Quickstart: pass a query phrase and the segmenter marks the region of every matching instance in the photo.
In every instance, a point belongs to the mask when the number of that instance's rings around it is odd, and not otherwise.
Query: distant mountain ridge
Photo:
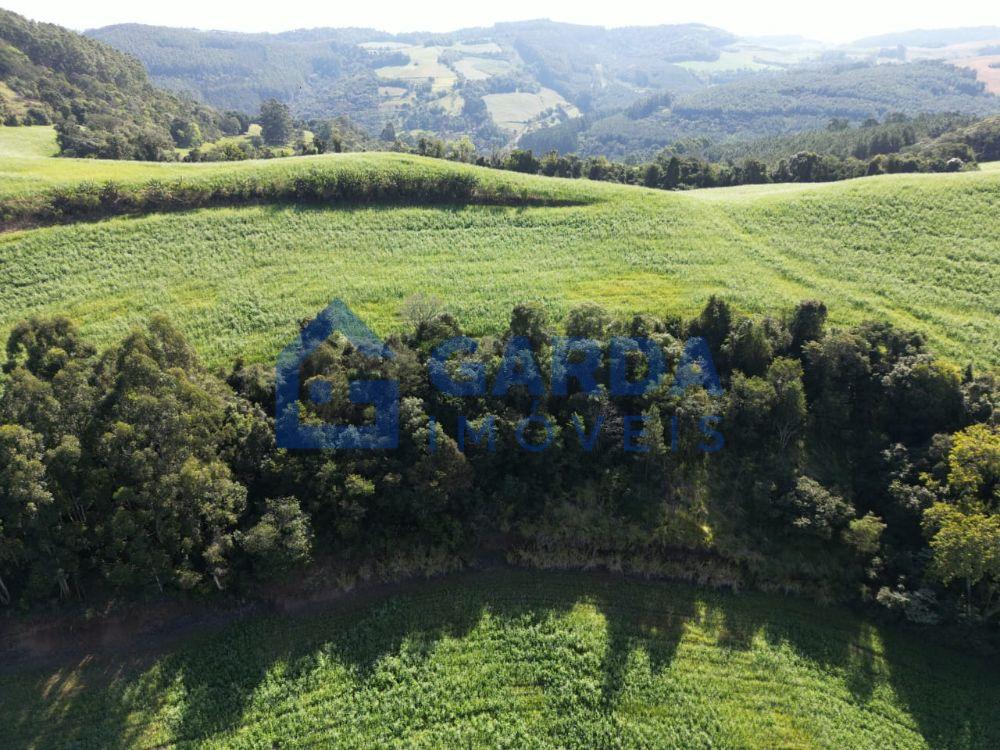
[[[125,24],[85,32],[142,60],[156,84],[189,94],[220,109],[255,110],[261,101],[272,96],[288,103],[295,114],[305,117],[348,116],[376,133],[389,120],[405,131],[426,131],[445,136],[468,134],[483,146],[502,146],[524,131],[570,119],[584,111],[625,106],[647,94],[659,90],[692,91],[704,86],[704,80],[678,63],[717,60],[724,46],[736,41],[734,34],[699,24],[611,29],[531,20],[456,31],[448,34],[414,33],[394,35],[369,29],[313,29],[271,34],[246,34]]]
[[[918,29],[872,36],[863,38],[855,41],[849,46],[856,47],[886,47],[898,45],[926,47],[936,47],[982,41],[990,41],[1000,39],[1000,26],[979,26],[977,27],[962,27],[947,29],[934,29],[930,30]]]
[[[317,119],[346,116],[374,135],[391,123],[394,134],[428,134],[447,139],[469,136],[481,150],[517,144],[619,158],[647,156],[679,140],[699,138],[715,141],[776,136],[825,127],[833,117],[859,122],[891,113],[955,112],[980,116],[1000,111],[1000,101],[985,91],[974,72],[932,62],[926,50],[909,65],[879,65],[881,48],[931,32],[911,32],[868,39],[837,49],[795,36],[742,39],[724,30],[700,24],[611,28],[535,20],[437,33],[394,34],[365,28],[316,28],[269,34],[247,34],[124,24],[85,32],[142,60],[156,84],[182,92],[218,108],[255,112],[261,101],[273,97],[288,103],[296,116]],[[989,35],[989,29],[940,31],[945,40]]]

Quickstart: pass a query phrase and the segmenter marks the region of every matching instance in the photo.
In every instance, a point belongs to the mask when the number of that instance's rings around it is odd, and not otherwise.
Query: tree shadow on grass
[[[282,679],[305,681],[331,660],[349,670],[356,685],[371,683],[384,660],[405,652],[418,664],[426,664],[442,639],[467,637],[486,617],[542,629],[550,619],[573,616],[583,604],[585,616],[603,617],[604,628],[598,690],[590,710],[607,717],[621,704],[636,654],[641,651],[653,676],[669,668],[688,627],[695,624],[719,648],[748,652],[760,642],[792,649],[797,656],[841,677],[855,702],[865,704],[881,682],[890,685],[905,703],[932,748],[1000,747],[1000,721],[984,704],[999,705],[997,681],[983,686],[981,669],[970,672],[968,684],[955,686],[951,666],[947,684],[936,678],[946,666],[916,648],[842,611],[821,609],[807,602],[754,594],[740,597],[681,585],[633,581],[609,575],[498,570],[401,585],[389,593],[346,600],[322,613],[260,617],[193,641],[140,673],[107,675],[88,670],[86,665],[24,689],[31,697],[20,710],[0,708],[0,718],[13,717],[14,738],[36,748],[63,747],[127,748],[142,743],[175,742],[197,745],[243,724],[253,698],[271,671],[280,671]],[[547,667],[559,667],[560,651],[539,652],[524,673],[539,684],[523,686],[551,697],[558,686],[548,681]],[[147,737],[149,715],[161,716],[160,733]]]
[[[1000,747],[1000,665],[995,658],[988,659],[928,646],[927,642],[908,632],[888,631],[882,637],[889,671],[888,679],[894,691],[915,721],[928,746],[934,750],[976,750]]]

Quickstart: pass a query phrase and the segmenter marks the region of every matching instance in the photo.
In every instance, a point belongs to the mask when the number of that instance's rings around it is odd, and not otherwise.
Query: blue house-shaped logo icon
[[[301,370],[304,360],[335,332],[343,334],[359,352],[367,357],[389,359],[394,357],[393,352],[349,310],[341,300],[334,300],[303,329],[298,337],[281,351],[276,364],[276,439],[278,447],[290,449],[393,449],[398,446],[399,430],[399,390],[397,381],[387,380],[353,381],[348,388],[351,403],[373,405],[375,409],[375,423],[361,426],[350,425],[305,423],[302,419],[300,398],[301,390]],[[309,399],[320,405],[330,399],[329,388],[321,380],[310,390]]]

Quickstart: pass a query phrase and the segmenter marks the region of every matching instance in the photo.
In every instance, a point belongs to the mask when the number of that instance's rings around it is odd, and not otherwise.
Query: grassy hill
[[[777,597],[710,593],[682,586],[621,581],[586,575],[492,572],[411,585],[400,592],[305,616],[272,616],[248,621],[190,642],[154,660],[127,664],[118,655],[98,656],[61,669],[22,670],[5,676],[0,718],[11,747],[141,748],[330,747],[372,748],[489,747],[532,748],[655,747],[661,750],[811,748],[894,749],[995,747],[1000,742],[999,689],[987,666],[887,628],[874,627],[842,612]]]
[[[240,184],[251,179],[290,186],[310,175],[339,175],[354,182],[430,180],[459,175],[475,186],[473,198],[459,206],[353,205],[334,209],[284,204],[222,208],[124,218],[15,232],[0,236],[0,329],[32,313],[69,313],[95,342],[107,343],[158,309],[170,313],[211,364],[225,364],[238,356],[269,360],[296,331],[296,321],[340,297],[381,334],[399,328],[402,302],[416,291],[440,296],[473,334],[502,330],[511,304],[528,299],[543,300],[558,315],[582,300],[595,300],[617,311],[691,314],[712,294],[720,293],[742,310],[764,313],[788,309],[802,298],[824,298],[838,324],[874,316],[926,332],[937,352],[961,362],[1000,364],[1000,221],[994,208],[1000,199],[1000,173],[990,165],[978,172],[949,175],[895,175],[824,185],[778,185],[673,193],[584,181],[532,177],[395,154],[350,154],[259,162],[195,165],[49,159],[40,156],[0,157],[0,201],[21,200],[80,180],[142,186],[152,178],[160,192],[179,185]],[[535,207],[487,205],[493,196],[516,202],[527,198],[563,204]],[[0,145],[10,133],[23,142],[24,129],[0,129]],[[44,153],[45,131],[38,131],[35,153]]]

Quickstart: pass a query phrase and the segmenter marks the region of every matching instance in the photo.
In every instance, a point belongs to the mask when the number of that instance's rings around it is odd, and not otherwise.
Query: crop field
[[[479,205],[310,207],[287,205],[231,207],[120,218],[0,234],[0,330],[31,314],[69,313],[96,343],[107,344],[158,310],[170,314],[211,364],[224,366],[238,356],[267,361],[296,333],[296,322],[339,297],[383,335],[404,326],[398,314],[406,297],[419,292],[440,297],[473,335],[503,330],[510,307],[523,300],[543,300],[556,320],[578,302],[593,300],[621,313],[693,314],[715,292],[750,313],[779,313],[804,298],[822,298],[830,307],[833,322],[845,324],[876,316],[927,333],[935,350],[957,362],[1000,365],[1000,171],[991,166],[975,173],[878,177],[826,185],[780,185],[671,193],[578,180],[547,179],[392,154],[351,154],[228,164],[171,165],[18,157],[0,157],[0,200],[83,179],[141,183],[153,176],[181,180],[237,179],[250,173],[288,181],[304,170],[357,170],[356,179],[381,179],[388,175],[468,173],[482,186],[579,205],[520,207]]]
[[[518,132],[523,131],[528,124],[546,110],[561,104],[570,116],[579,116],[576,108],[556,92],[547,88],[541,88],[537,93],[523,92],[489,94],[482,97],[492,118],[498,127]]]
[[[488,572],[413,584],[393,595],[315,615],[256,619],[201,638],[138,668],[94,659],[67,668],[6,675],[0,696],[0,722],[10,746],[39,748],[276,747],[427,748],[431,747],[566,748],[627,747],[687,750],[722,748],[980,749],[1000,746],[1000,689],[984,665],[891,630],[877,628],[846,614],[802,602],[759,595],[722,595],[683,586],[620,581],[579,574]]]
[[[476,57],[467,57],[454,62],[455,69],[470,80],[485,80],[492,76],[508,74],[512,69],[511,64],[504,60]]]
[[[40,158],[54,157],[59,152],[54,128],[50,126],[8,127],[0,125],[0,159],[3,159],[3,167],[0,171],[0,175],[6,181],[8,164],[22,157],[34,160]]]
[[[427,47],[420,45],[409,47],[395,49],[409,56],[410,62],[406,65],[379,67],[376,72],[381,78],[396,80],[431,79],[433,90],[441,90],[451,88],[457,80],[457,75],[453,70],[439,60],[441,53],[448,48],[436,46]]]
[[[1000,95],[1000,55],[987,55],[953,61],[956,65],[969,68],[975,71],[978,79],[984,83],[988,91]]]

